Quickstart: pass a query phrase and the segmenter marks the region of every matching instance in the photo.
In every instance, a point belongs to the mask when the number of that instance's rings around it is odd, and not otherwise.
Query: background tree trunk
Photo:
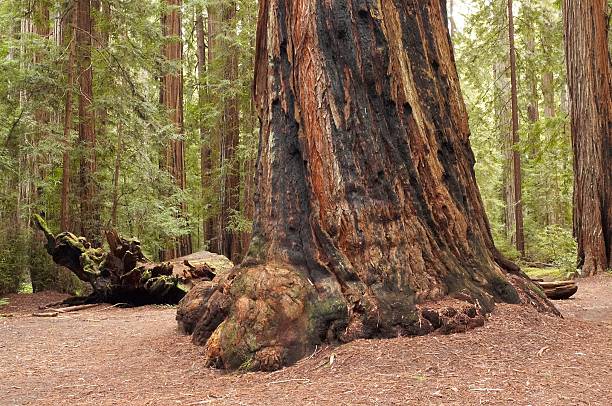
[[[69,231],[70,225],[69,219],[70,201],[70,167],[71,163],[70,156],[70,151],[72,147],[71,137],[73,109],[73,95],[76,46],[76,13],[74,9],[66,10],[66,14],[62,23],[62,31],[61,38],[63,47],[69,46],[69,55],[66,65],[67,87],[64,105],[63,136],[64,140],[64,147],[62,155],[62,183],[60,205],[60,231],[64,232]]]
[[[496,124],[499,134],[499,139],[503,156],[502,163],[502,183],[501,198],[504,204],[503,217],[501,221],[504,226],[504,232],[507,239],[511,244],[515,244],[516,238],[516,217],[515,212],[516,208],[514,186],[514,172],[512,131],[511,88],[509,58],[509,45],[506,31],[502,29],[498,32],[497,45],[505,51],[500,53],[500,60],[496,62],[493,68],[494,72]],[[503,0],[494,3],[496,8],[502,10],[498,15],[501,21],[497,23],[501,26],[507,26],[507,6]]]
[[[456,34],[457,28],[456,22],[454,16],[455,16],[454,11],[455,0],[448,0],[448,17],[450,32],[451,38],[454,38]]]
[[[210,213],[210,206],[207,190],[212,184],[212,171],[211,130],[206,128],[204,117],[199,117],[201,173],[201,178],[202,198],[204,203],[202,216],[203,222],[202,226],[203,236],[203,241],[207,243],[211,240],[214,232],[213,216]],[[208,86],[206,79],[207,64],[206,51],[206,34],[202,7],[196,6],[196,18],[195,22],[197,51],[198,100],[201,113],[209,97]]]
[[[80,216],[81,224],[81,234],[95,245],[101,244],[101,231],[98,189],[95,178],[96,174],[96,149],[95,116],[93,104],[93,72],[91,56],[92,38],[92,26],[90,4],[90,0],[76,0],[76,61],[78,69],[79,91],[79,141],[81,149],[81,157],[79,173],[79,198],[81,210]]]
[[[237,233],[229,228],[231,216],[240,213],[240,167],[237,152],[240,131],[238,98],[233,91],[224,97],[223,117],[222,152],[223,184],[223,199],[220,222],[221,232],[221,253],[233,261],[237,260],[240,255],[240,239]],[[229,84],[234,84],[238,77],[238,50],[234,40],[236,33],[236,2],[231,1],[223,7],[222,19],[225,34],[222,43],[225,53],[223,66],[224,78]]]
[[[162,85],[161,98],[165,107],[170,115],[170,120],[175,124],[177,133],[182,137],[184,132],[183,119],[183,91],[182,68],[176,72],[166,73],[162,79]],[[164,50],[164,58],[169,61],[182,61],[183,54],[182,50],[181,11],[182,0],[165,0],[168,8],[162,22],[164,36],[173,38],[166,43]],[[165,151],[165,162],[167,170],[172,176],[176,184],[180,189],[184,190],[186,186],[185,157],[184,139],[172,139]],[[165,259],[169,259],[186,255],[192,252],[191,235],[182,236],[175,246],[164,253]],[[182,202],[180,210],[181,215],[186,214],[186,205]]]
[[[517,150],[519,141],[519,136],[518,132],[519,128],[518,97],[516,63],[516,51],[514,41],[514,34],[513,1],[508,0],[508,23],[510,59],[511,92],[512,126],[512,158],[514,203],[515,244],[517,249],[524,258],[525,254],[525,248],[522,201],[521,162],[520,152]]]
[[[209,192],[206,205],[210,212],[207,215],[209,219],[209,227],[210,233],[207,238],[209,245],[208,249],[212,252],[220,253],[223,249],[221,248],[220,207],[222,202],[221,183],[217,175],[218,174],[221,161],[221,128],[223,124],[223,115],[221,115],[210,129],[209,136],[209,144],[211,165],[207,174],[209,182],[207,188]],[[217,38],[221,32],[220,28],[221,20],[221,9],[219,5],[212,4],[207,7],[208,27],[207,34],[208,50],[207,54],[208,58],[209,84],[209,102],[214,106],[216,111],[222,111],[223,109],[219,98],[214,94],[220,90],[217,88],[211,89],[211,85],[214,79],[219,78],[221,69],[219,66],[217,53],[221,50],[219,42]]]
[[[342,1],[262,0],[260,4],[256,58],[255,97],[261,122],[254,232],[247,259],[228,276],[215,280],[218,285],[202,307],[192,336],[195,343],[205,344],[209,363],[230,368],[274,369],[302,357],[323,341],[348,341],[352,339],[460,331],[480,325],[496,301],[533,304],[544,310],[555,311],[539,289],[521,275],[517,267],[502,257],[495,249],[475,179],[466,110],[462,99],[447,24],[445,0],[364,3],[356,0]],[[180,310],[195,298],[185,299]]]
[[[612,266],[612,104],[612,83],[608,37],[608,6],[606,0],[564,0],[564,17],[565,44],[574,158],[574,233],[578,243],[578,264],[585,276],[603,272]]]

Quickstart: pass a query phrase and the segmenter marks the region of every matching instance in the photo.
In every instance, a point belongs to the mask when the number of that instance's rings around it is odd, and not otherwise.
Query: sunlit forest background
[[[181,5],[182,25],[180,36],[168,35],[160,16],[169,14],[170,2],[159,0],[124,0],[92,1],[91,63],[80,67],[69,10],[71,2],[62,0],[31,1],[3,0],[0,4],[0,288],[0,292],[52,289],[77,292],[84,287],[77,280],[51,263],[31,225],[33,213],[42,214],[53,229],[82,233],[85,207],[96,207],[100,229],[115,228],[122,234],[138,237],[151,260],[163,257],[166,248],[189,235],[191,249],[221,252],[238,262],[249,244],[258,140],[258,121],[251,97],[257,11],[256,0],[185,0]],[[511,142],[511,93],[507,1],[501,0],[449,1],[449,25],[464,97],[469,116],[478,181],[496,243],[505,255],[526,265],[546,262],[567,273],[576,272],[576,248],[572,233],[572,153],[565,72],[561,8],[558,0],[515,1],[514,14],[520,143]],[[78,107],[80,74],[90,67],[93,74],[93,108],[95,112],[95,144],[79,138],[80,115]],[[525,253],[517,251],[512,199],[513,151],[520,154]],[[159,95],[163,77],[182,77],[181,116],[180,124]],[[177,182],[164,159],[166,145],[175,141],[184,147],[184,183]],[[80,162],[95,156],[95,169],[90,175],[93,188],[86,194]],[[179,43],[183,51],[179,58],[170,58],[162,51],[168,43]],[[231,235],[232,248],[226,244]]]

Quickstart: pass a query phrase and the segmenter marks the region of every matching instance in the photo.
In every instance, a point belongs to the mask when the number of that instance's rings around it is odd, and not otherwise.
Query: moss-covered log
[[[114,231],[107,232],[106,237],[109,249],[95,248],[83,237],[79,237],[66,231],[55,236],[41,217],[37,215],[33,218],[47,239],[46,249],[56,263],[69,269],[81,280],[92,285],[93,293],[81,301],[90,302],[126,303],[133,305],[154,304],[176,304],[183,298],[195,281],[211,280],[216,274],[232,268],[233,264],[225,257],[205,252],[198,253],[171,261],[159,263],[150,262],[142,252],[141,245],[137,239],[127,239],[120,236]]]

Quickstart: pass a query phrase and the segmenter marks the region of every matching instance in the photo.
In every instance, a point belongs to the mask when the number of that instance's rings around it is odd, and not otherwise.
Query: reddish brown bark
[[[567,0],[563,3],[566,59],[568,77],[574,160],[574,233],[578,243],[578,264],[582,269],[583,275],[591,275],[602,272],[612,267],[612,169],[612,103],[612,72],[608,42],[608,8],[606,0]]]
[[[182,68],[177,71],[166,73],[162,79],[161,100],[169,114],[171,122],[175,125],[177,132],[181,138],[171,140],[166,148],[164,160],[167,170],[173,178],[175,183],[180,189],[184,190],[186,186],[185,157],[185,146],[182,137],[184,132],[183,117],[183,87]],[[181,62],[183,57],[182,46],[181,17],[181,9],[182,0],[166,0],[167,11],[162,17],[163,36],[169,37],[163,51],[164,59],[173,62]],[[180,238],[177,244],[164,253],[164,259],[168,259],[187,255],[192,252],[191,236],[187,235]],[[186,215],[186,206],[183,202],[180,209],[181,215]]]
[[[247,259],[228,275],[220,278],[203,307],[193,332],[194,343],[205,344],[208,363],[229,368],[276,369],[309,353],[322,342],[344,342],[359,338],[425,334],[436,330],[447,333],[479,326],[497,301],[534,304],[543,310],[555,311],[540,291],[495,249],[476,183],[465,107],[461,96],[447,24],[445,0],[365,2],[349,1],[264,0],[260,2],[255,79],[255,99],[261,123],[254,230]]]
[[[70,134],[72,130],[73,100],[73,96],[76,44],[76,14],[73,10],[69,10],[68,15],[62,23],[62,44],[64,47],[69,45],[69,53],[68,60],[66,64],[67,87],[64,105],[63,138],[64,146],[62,156],[62,183],[60,207],[60,232],[69,231],[70,226],[69,219],[69,214],[70,201],[69,197],[70,189],[70,157],[71,143]]]
[[[213,238],[214,228],[213,217],[210,212],[211,204],[207,202],[208,198],[207,188],[210,188],[212,181],[212,169],[213,171],[211,144],[211,131],[207,130],[204,118],[200,117],[199,121],[200,143],[201,182],[202,198],[205,203],[202,215],[202,221],[203,241],[208,243]],[[204,27],[204,19],[202,7],[196,7],[196,18],[195,22],[198,64],[197,63],[198,83],[198,95],[200,111],[202,112],[204,108],[204,104],[209,96],[208,87],[206,81],[207,60],[206,55],[206,33]]]
[[[93,73],[91,57],[92,39],[92,26],[90,0],[76,0],[76,61],[78,73],[79,97],[79,142],[81,150],[81,157],[79,171],[79,184],[78,193],[81,211],[80,216],[82,235],[94,244],[101,244],[101,230],[98,188],[95,178],[96,174],[96,153],[95,112],[93,106]]]
[[[208,143],[211,159],[210,167],[207,176],[209,182],[207,186],[208,195],[204,202],[208,209],[209,227],[210,233],[207,237],[210,252],[221,253],[221,230],[219,222],[220,218],[219,212],[223,197],[220,181],[218,175],[221,158],[221,128],[223,124],[223,115],[221,114],[214,125],[209,129],[209,138]],[[222,50],[218,37],[221,32],[220,26],[221,22],[221,13],[219,4],[212,4],[207,7],[207,41],[208,47],[207,52],[209,76],[209,85],[213,84],[213,78],[219,78],[221,74],[217,55]],[[216,90],[209,90],[209,101],[214,107],[216,111],[220,112],[224,111]]]
[[[231,217],[240,212],[240,168],[237,153],[240,126],[239,121],[239,108],[237,95],[232,93],[224,98],[223,103],[222,155],[223,181],[223,201],[221,207],[220,225],[221,229],[221,253],[233,261],[238,260],[241,253],[240,244],[240,239],[236,231],[230,229],[230,223]],[[225,52],[223,64],[224,78],[228,83],[234,83],[238,78],[238,50],[236,44],[231,40],[235,37],[236,25],[236,3],[232,1],[223,7],[222,20],[224,27],[225,35],[229,40],[224,39],[222,42]]]
[[[513,4],[513,0],[508,0],[508,14],[510,62],[512,119],[512,168],[513,170],[512,177],[515,207],[514,208],[515,241],[516,249],[521,253],[521,257],[525,255],[525,247],[523,217],[522,200],[521,162],[520,153],[518,149],[519,138],[518,97],[516,65],[516,51],[514,41],[514,21],[512,8]]]

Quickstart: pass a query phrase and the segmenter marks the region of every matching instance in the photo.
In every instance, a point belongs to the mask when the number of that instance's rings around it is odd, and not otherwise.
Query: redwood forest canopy
[[[0,9],[0,292],[54,289],[80,293],[85,288],[77,278],[53,264],[45,251],[45,238],[32,227],[35,215],[41,215],[52,229],[84,236],[95,246],[103,243],[105,229],[138,239],[147,258],[162,261],[202,250],[223,254],[238,264],[246,257],[245,270],[225,276],[207,294],[224,285],[232,295],[215,295],[216,320],[195,330],[202,345],[217,331],[209,351],[212,361],[235,367],[250,361],[271,369],[283,362],[273,348],[254,357],[224,352],[218,324],[229,314],[227,325],[246,321],[227,309],[241,297],[263,295],[248,288],[264,277],[270,293],[289,284],[297,288],[290,294],[311,313],[270,319],[276,332],[288,319],[314,322],[291,330],[309,336],[307,343],[288,336],[289,358],[301,356],[315,341],[390,335],[409,331],[430,309],[414,310],[414,303],[464,291],[473,299],[517,302],[526,289],[512,260],[521,264],[547,263],[568,274],[604,272],[612,266],[611,99],[609,17],[611,2],[490,0],[418,1],[141,0],[3,0]],[[384,312],[387,323],[372,329],[372,316]],[[411,314],[417,319],[398,321],[399,314]],[[242,300],[247,309],[262,303]],[[350,325],[352,337],[338,332]],[[277,311],[281,303],[264,304]]]

